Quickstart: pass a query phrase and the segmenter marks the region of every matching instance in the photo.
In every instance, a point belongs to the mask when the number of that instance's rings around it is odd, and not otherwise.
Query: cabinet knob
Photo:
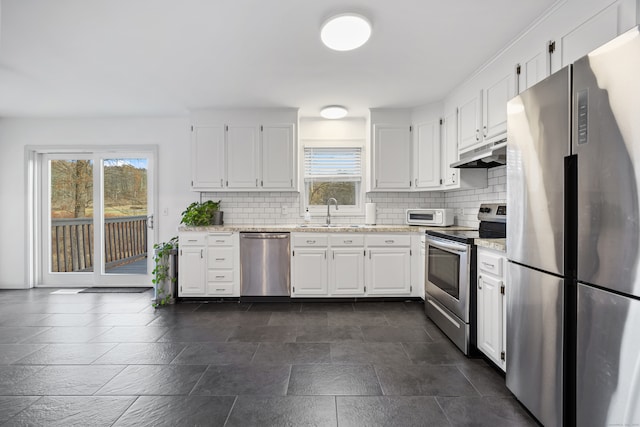
[[[481,286],[482,280],[482,276],[478,276],[478,289],[482,289],[482,284]]]

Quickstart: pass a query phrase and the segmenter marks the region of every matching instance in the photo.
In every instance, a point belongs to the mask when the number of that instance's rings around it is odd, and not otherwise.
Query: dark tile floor
[[[0,425],[85,426],[253,426],[463,426],[467,425],[506,426],[537,425],[504,386],[504,378],[482,360],[465,358],[424,315],[422,302],[296,303],[236,303],[180,304],[156,310],[150,306],[151,294],[54,294],[52,288],[20,291],[0,291]]]

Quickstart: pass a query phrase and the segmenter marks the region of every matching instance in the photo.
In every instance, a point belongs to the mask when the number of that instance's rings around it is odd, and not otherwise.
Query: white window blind
[[[304,150],[304,175],[305,181],[361,181],[362,177],[361,148],[330,148],[306,147]]]

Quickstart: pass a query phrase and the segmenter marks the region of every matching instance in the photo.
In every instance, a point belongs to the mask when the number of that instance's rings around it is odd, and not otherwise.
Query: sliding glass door
[[[153,235],[153,159],[150,153],[112,153],[44,154],[41,159],[41,231],[41,284],[47,286],[151,286]]]

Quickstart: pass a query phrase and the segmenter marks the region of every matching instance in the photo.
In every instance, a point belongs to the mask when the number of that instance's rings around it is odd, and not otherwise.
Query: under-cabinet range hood
[[[506,138],[487,144],[460,155],[460,160],[450,165],[451,168],[491,168],[504,165],[506,164]]]

